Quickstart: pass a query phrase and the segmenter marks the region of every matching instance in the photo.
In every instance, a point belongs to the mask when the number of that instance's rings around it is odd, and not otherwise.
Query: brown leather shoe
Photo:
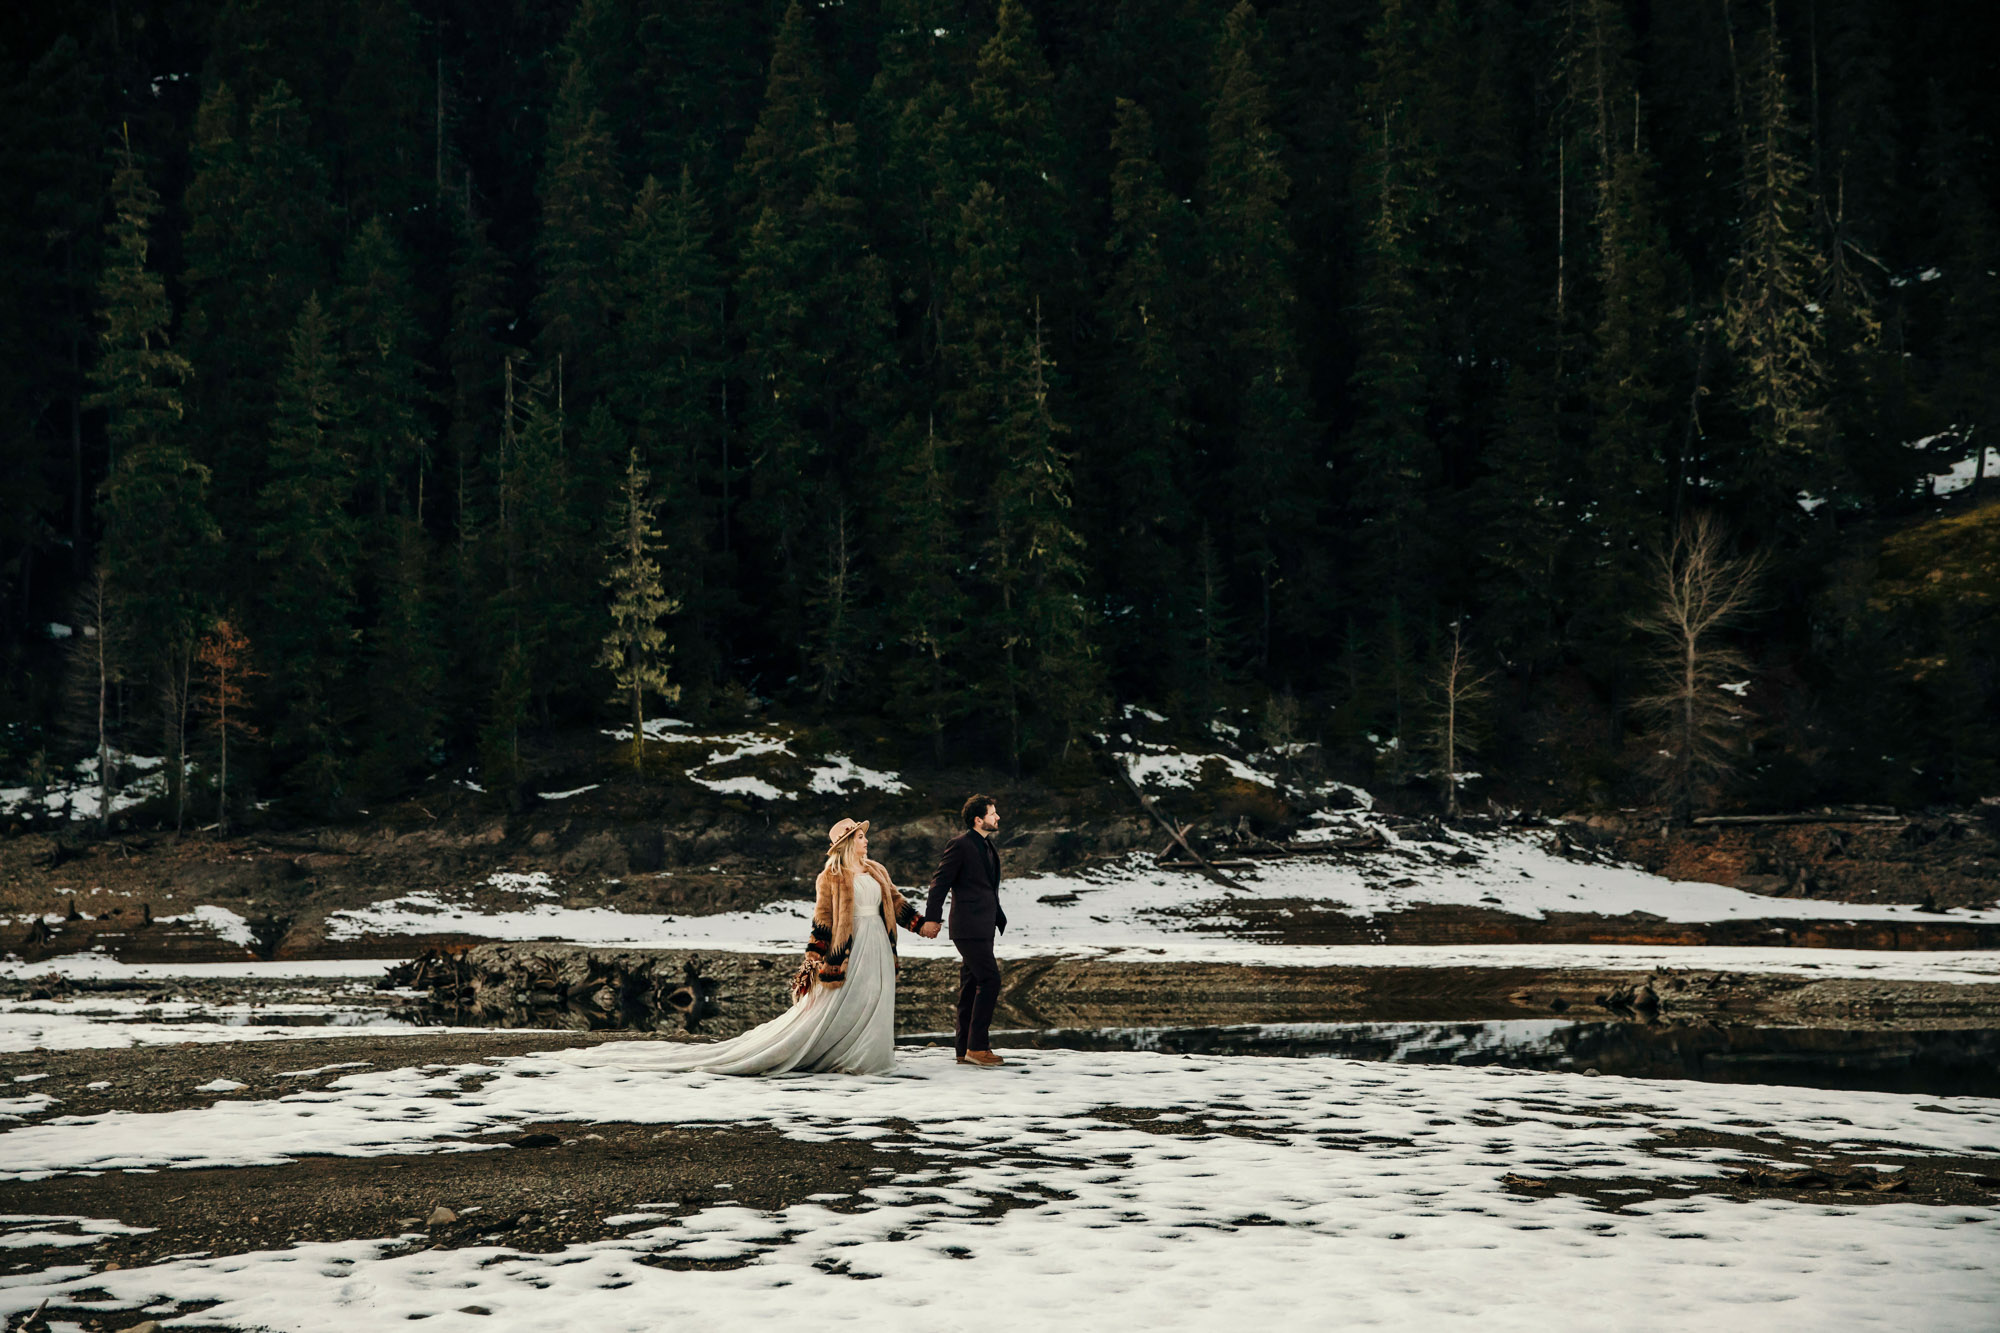
[[[988,1049],[978,1051],[970,1051],[959,1057],[959,1063],[967,1063],[983,1067],[998,1067],[1006,1064],[1005,1060]]]

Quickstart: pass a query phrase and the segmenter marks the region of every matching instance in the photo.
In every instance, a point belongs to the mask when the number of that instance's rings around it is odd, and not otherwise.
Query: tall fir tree
[[[1349,516],[1354,526],[1355,578],[1368,604],[1410,607],[1427,596],[1437,553],[1429,501],[1440,463],[1427,415],[1431,379],[1428,299],[1419,282],[1427,263],[1424,226],[1437,211],[1435,150],[1417,114],[1423,93],[1421,32],[1406,0],[1388,0],[1368,39],[1369,79],[1363,90],[1359,135],[1366,146],[1357,171],[1356,196],[1364,217],[1358,267],[1356,364],[1349,383],[1355,417],[1341,445]]]
[[[624,302],[617,334],[617,374],[612,400],[654,484],[661,522],[676,538],[658,553],[664,589],[683,609],[676,653],[682,682],[699,697],[720,677],[721,624],[729,583],[720,543],[729,424],[722,418],[726,358],[722,276],[712,254],[713,224],[690,167],[683,167],[674,190],[648,176],[637,193],[620,252],[620,280]]]
[[[171,310],[163,279],[147,265],[152,229],[161,205],[127,139],[114,157],[107,259],[98,283],[99,357],[90,375],[89,407],[102,412],[114,466],[102,489],[103,560],[124,621],[145,659],[136,668],[162,703],[161,734],[176,762],[170,775],[171,795],[178,809],[185,801],[186,691],[174,688],[206,618],[220,534],[206,506],[208,470],[193,460],[186,448],[182,391],[192,369],[170,344]]]
[[[1788,86],[1786,55],[1771,0],[1765,28],[1756,44],[1744,109],[1740,239],[1724,291],[1723,328],[1734,362],[1736,406],[1746,425],[1741,448],[1728,460],[1721,484],[1754,532],[1767,535],[1793,524],[1801,491],[1820,484],[1817,473],[1825,455],[1824,406],[1826,379],[1822,331],[1814,301],[1823,263],[1812,242],[1805,165],[1800,156],[1800,134]]]
[[[609,631],[603,636],[598,666],[611,674],[614,683],[613,702],[630,706],[632,760],[635,770],[644,771],[645,703],[648,695],[668,704],[678,699],[680,690],[671,680],[669,660],[673,650],[661,621],[678,611],[678,604],[665,591],[658,554],[662,546],[657,504],[650,492],[650,479],[636,447],[629,452],[625,475],[604,526],[607,561],[603,584],[609,591]]]
[[[273,691],[274,744],[290,785],[317,809],[328,809],[345,796],[351,772],[352,683],[358,580],[363,562],[362,531],[351,510],[359,479],[350,436],[351,409],[341,395],[338,348],[332,324],[316,295],[308,295],[298,315],[279,386],[271,438],[269,476],[258,496],[257,555],[260,563],[261,641]]]
[[[996,464],[990,492],[995,527],[983,554],[981,584],[989,591],[981,630],[998,649],[996,702],[1004,708],[1008,756],[1016,770],[1030,746],[1049,758],[1063,758],[1074,741],[1100,719],[1103,703],[1089,610],[1084,600],[1083,548],[1071,511],[1070,458],[1061,441],[1064,429],[1050,412],[1050,364],[1039,314],[1006,368],[1010,378],[992,440]],[[981,185],[968,209],[977,208],[987,188]],[[979,234],[976,221],[967,232]]]
[[[1110,268],[1099,315],[1110,342],[1102,363],[1101,439],[1079,457],[1080,514],[1091,523],[1097,580],[1108,596],[1130,605],[1107,620],[1119,675],[1145,694],[1189,687],[1187,667],[1200,656],[1159,650],[1163,643],[1190,646],[1205,633],[1194,594],[1191,558],[1197,487],[1190,396],[1196,313],[1188,290],[1196,276],[1194,221],[1189,209],[1169,191],[1156,155],[1151,116],[1137,102],[1119,98],[1112,146]]]
[[[1276,620],[1301,621],[1304,607],[1278,608],[1288,567],[1297,571],[1299,538],[1311,530],[1318,479],[1305,380],[1293,334],[1296,295],[1290,272],[1294,249],[1283,209],[1290,186],[1271,119],[1270,93],[1261,66],[1261,24],[1247,0],[1228,14],[1217,49],[1201,199],[1216,366],[1210,404],[1211,451],[1219,460],[1231,521],[1231,538],[1254,593],[1257,667],[1269,672]],[[1325,591],[1294,579],[1290,584],[1309,595]]]
[[[331,215],[324,172],[308,147],[306,110],[282,82],[260,95],[240,129],[235,94],[219,82],[205,94],[196,118],[190,180],[184,201],[189,225],[184,243],[187,313],[182,345],[196,372],[196,396],[190,421],[197,459],[211,469],[214,512],[229,544],[226,581],[236,595],[246,595],[258,522],[258,497],[267,478],[267,450],[296,323],[309,294],[327,287]]]
[[[946,735],[972,707],[964,683],[969,601],[963,584],[965,516],[955,485],[957,468],[950,441],[937,432],[933,418],[907,417],[886,433],[880,456],[884,503],[876,511],[885,527],[870,534],[880,553],[879,566],[886,595],[882,618],[886,637],[897,647],[888,655],[886,711],[910,734],[929,742],[935,763],[944,763]]]
[[[416,516],[407,510],[384,523],[370,523],[368,560],[373,569],[374,613],[361,638],[362,660],[359,671],[368,701],[357,740],[356,780],[363,791],[389,797],[402,793],[439,759],[443,737],[445,676],[448,664],[432,542]]]
[[[617,249],[627,205],[627,194],[618,167],[612,133],[591,68],[576,43],[577,29],[585,26],[600,4],[593,0],[579,10],[566,51],[567,63],[548,123],[548,143],[537,195],[543,210],[535,254],[540,287],[533,309],[539,328],[536,346],[544,363],[558,368],[565,392],[585,400],[599,390],[596,356],[607,343]],[[616,460],[592,460],[608,475]]]
[[[391,516],[408,511],[421,522],[427,500],[434,499],[430,431],[419,350],[421,334],[415,314],[413,286],[407,263],[384,220],[376,217],[363,225],[349,241],[332,313],[341,345],[345,400],[353,406],[350,429],[361,478],[359,504],[383,529],[380,545],[393,545],[386,530]]]
[[[778,644],[801,646],[800,671],[824,703],[856,672],[857,615],[848,518],[860,496],[848,493],[862,450],[878,428],[891,352],[887,278],[865,235],[854,126],[832,123],[819,100],[821,77],[803,9],[790,5],[774,50],[767,102],[738,170],[748,229],[739,244],[738,314],[748,389],[743,412],[756,530],[776,556]]]
[[[920,419],[935,410],[941,381],[947,283],[952,264],[952,237],[962,184],[956,162],[965,123],[965,84],[973,53],[969,25],[961,22],[948,0],[886,0],[875,76],[864,104],[862,142],[869,152],[868,193],[896,304],[903,363],[911,370],[909,407]]]
[[[409,0],[366,0],[343,7],[342,43],[349,63],[333,105],[338,127],[334,167],[339,180],[339,198],[351,215],[407,219],[427,203],[436,206],[444,192],[445,149],[440,63],[434,68],[422,58],[423,23]]]

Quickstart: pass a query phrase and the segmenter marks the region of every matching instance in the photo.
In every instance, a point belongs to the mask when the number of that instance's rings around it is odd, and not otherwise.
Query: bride
[[[783,1015],[721,1043],[621,1042],[559,1053],[566,1062],[647,1071],[698,1071],[739,1075],[817,1072],[884,1074],[893,1067],[896,954],[895,932],[898,925],[924,935],[936,933],[894,887],[884,866],[868,858],[867,823],[845,818],[831,828],[826,862],[817,879],[811,939],[793,987],[794,1003]]]

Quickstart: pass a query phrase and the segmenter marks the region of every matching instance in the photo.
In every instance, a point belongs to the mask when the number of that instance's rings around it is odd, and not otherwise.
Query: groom
[[[999,827],[997,803],[982,793],[968,798],[960,812],[966,830],[949,843],[931,884],[921,934],[936,937],[946,894],[952,897],[949,934],[962,959],[957,1011],[957,1063],[993,1068],[1006,1062],[990,1050],[989,1026],[999,996],[1000,972],[993,950],[996,931],[1004,931],[1007,918],[999,903],[1000,866],[998,853],[991,840]]]

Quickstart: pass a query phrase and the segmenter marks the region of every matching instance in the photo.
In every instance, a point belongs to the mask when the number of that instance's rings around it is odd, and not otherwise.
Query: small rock
[[[399,1228],[405,1230],[414,1229],[421,1225],[422,1219],[414,1217],[396,1219],[395,1225]]]
[[[1601,1076],[1601,1071],[1594,1067],[1589,1067],[1582,1071],[1585,1076],[1592,1077],[1597,1077]]]
[[[447,1225],[457,1221],[457,1214],[447,1207],[440,1205],[435,1207],[429,1216],[427,1224],[431,1226]]]

